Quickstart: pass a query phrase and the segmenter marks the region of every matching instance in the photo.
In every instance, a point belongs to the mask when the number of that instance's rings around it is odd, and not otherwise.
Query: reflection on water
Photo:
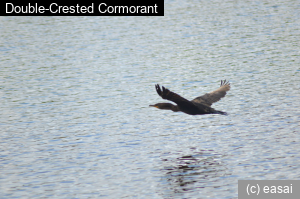
[[[180,152],[173,152],[162,155],[167,158],[162,159],[162,164],[164,168],[161,170],[164,175],[162,178],[162,184],[167,184],[163,187],[164,189],[164,198],[187,198],[188,196],[199,196],[206,193],[205,188],[213,186],[211,187],[217,188],[219,185],[213,185],[214,182],[218,181],[219,178],[230,174],[225,166],[221,161],[222,155],[216,153],[212,150],[206,150],[198,151],[194,148],[191,148],[191,152],[192,154],[175,157],[183,154]],[[198,193],[195,195],[194,190],[197,190]]]
[[[300,28],[299,3],[293,0],[263,1],[191,1],[165,0],[165,17],[0,17],[0,198],[237,198],[237,180],[242,179],[300,179],[300,138],[299,133],[300,125],[300,68]],[[186,114],[149,108],[149,104],[164,102],[156,93],[154,85],[160,84],[190,99],[216,89],[222,79],[230,80],[231,89],[225,98],[212,106],[216,109],[228,112],[229,116],[215,115],[190,116]]]

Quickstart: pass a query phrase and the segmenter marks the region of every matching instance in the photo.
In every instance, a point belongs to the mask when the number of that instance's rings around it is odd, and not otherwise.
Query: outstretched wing
[[[159,96],[160,96],[164,99],[169,100],[176,103],[176,104],[181,105],[188,103],[190,104],[192,103],[188,100],[173,92],[168,89],[166,89],[166,88],[162,86],[162,90],[158,84],[156,85],[155,86],[156,90]]]
[[[209,106],[210,106],[214,103],[218,101],[226,95],[226,92],[230,90],[230,84],[227,80],[227,83],[226,80],[221,80],[221,84],[219,88],[218,89],[214,91],[198,97],[192,100],[192,102],[197,103],[205,104]]]

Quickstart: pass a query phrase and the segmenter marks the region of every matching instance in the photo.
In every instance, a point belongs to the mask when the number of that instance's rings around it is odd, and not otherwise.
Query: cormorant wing
[[[197,103],[205,104],[209,106],[210,106],[214,103],[218,101],[226,95],[226,92],[230,90],[230,84],[227,80],[227,83],[226,80],[221,80],[221,83],[220,87],[216,90],[209,93],[207,93],[192,100],[192,102]]]
[[[160,96],[164,99],[166,99],[176,103],[177,105],[181,105],[190,104],[192,103],[188,100],[173,92],[168,89],[166,89],[163,85],[162,87],[162,91],[159,85],[157,84],[155,85],[156,89],[156,90],[159,96]]]

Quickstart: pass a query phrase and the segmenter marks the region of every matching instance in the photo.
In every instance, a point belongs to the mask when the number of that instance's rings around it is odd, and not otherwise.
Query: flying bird
[[[216,90],[198,97],[190,101],[171,91],[163,86],[162,85],[162,89],[157,83],[155,86],[157,92],[159,96],[160,96],[164,99],[171,101],[177,104],[178,105],[175,105],[171,103],[159,103],[152,105],[148,105],[151,107],[155,107],[159,109],[171,110],[175,112],[181,111],[187,114],[193,115],[214,114],[218,114],[227,115],[227,113],[213,109],[211,106],[214,103],[218,101],[226,95],[226,92],[230,90],[230,84],[229,82],[225,80],[221,80],[221,84],[219,88]]]

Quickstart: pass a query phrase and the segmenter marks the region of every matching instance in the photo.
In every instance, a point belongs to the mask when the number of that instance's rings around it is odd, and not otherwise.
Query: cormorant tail
[[[216,111],[212,113],[216,114],[227,115],[228,115],[226,112],[220,111]]]

